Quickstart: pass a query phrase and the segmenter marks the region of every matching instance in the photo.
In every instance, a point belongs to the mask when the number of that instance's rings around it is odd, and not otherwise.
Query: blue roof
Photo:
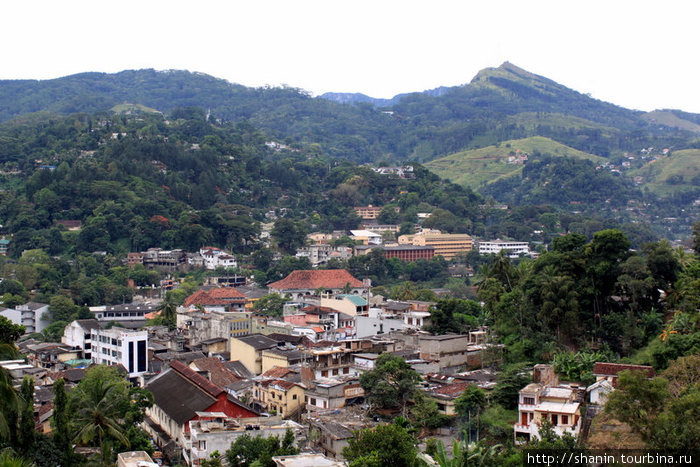
[[[367,305],[367,301],[362,297],[358,295],[350,294],[337,295],[348,299],[354,304],[357,306],[363,306]]]

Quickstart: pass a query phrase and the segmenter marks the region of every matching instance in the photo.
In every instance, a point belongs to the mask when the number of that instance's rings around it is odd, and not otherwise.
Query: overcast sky
[[[468,83],[480,69],[499,66],[504,60],[598,99],[634,109],[678,108],[700,114],[700,102],[697,49],[700,42],[697,26],[700,3],[692,1],[562,0],[425,1],[363,0],[274,0],[182,1],[176,0],[102,1],[10,0],[0,3],[0,79],[49,79],[86,71],[115,72],[130,68],[181,69],[201,72],[247,86],[286,85],[302,88],[316,95],[326,92],[361,92],[374,97],[390,97],[400,93]]]

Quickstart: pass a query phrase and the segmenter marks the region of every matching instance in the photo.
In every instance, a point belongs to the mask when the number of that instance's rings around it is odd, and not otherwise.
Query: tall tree
[[[18,439],[20,452],[24,455],[31,453],[34,446],[36,436],[34,413],[34,379],[25,375],[21,386],[22,410],[20,415]]]
[[[350,467],[411,467],[421,465],[417,457],[418,451],[415,445],[416,441],[402,426],[395,424],[380,425],[372,429],[364,429],[354,432],[353,437],[348,440],[348,446],[343,449],[342,454],[349,462]]]
[[[375,408],[393,408],[400,409],[405,415],[407,402],[412,399],[417,390],[417,384],[422,378],[403,358],[386,353],[380,355],[376,360],[374,369],[362,374],[360,378],[360,383],[368,396],[368,400]]]

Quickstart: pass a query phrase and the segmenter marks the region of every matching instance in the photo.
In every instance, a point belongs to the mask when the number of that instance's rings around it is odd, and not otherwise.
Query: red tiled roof
[[[348,284],[352,287],[363,287],[362,282],[351,275],[347,270],[341,269],[335,270],[295,270],[282,280],[272,283],[267,286],[271,289],[282,290],[309,289],[314,290],[319,288],[332,289],[341,289]]]
[[[324,329],[322,327],[318,326],[314,327],[312,327],[312,330],[315,332],[320,333],[324,332]]]
[[[592,374],[598,376],[617,376],[619,372],[627,370],[634,371],[641,371],[645,373],[649,379],[655,377],[655,371],[651,366],[637,365],[613,363],[596,362]]]
[[[275,366],[262,374],[263,377],[278,378],[283,378],[289,373],[293,371],[286,367]]]
[[[174,360],[170,364],[170,368],[172,369],[200,388],[212,397],[217,398],[224,390],[215,385],[180,361]]]
[[[286,391],[299,384],[292,382],[280,379],[274,379],[272,380],[262,381],[261,384],[262,386],[267,387],[274,385],[279,387]]]
[[[242,379],[227,368],[222,361],[215,357],[207,357],[194,360],[192,363],[197,369],[209,372],[211,382],[215,385],[220,387],[224,387],[230,384],[241,380]]]
[[[187,307],[194,305],[226,305],[235,302],[245,301],[245,296],[233,288],[215,288],[217,289],[203,290],[199,290],[194,293],[185,299],[184,306]]]

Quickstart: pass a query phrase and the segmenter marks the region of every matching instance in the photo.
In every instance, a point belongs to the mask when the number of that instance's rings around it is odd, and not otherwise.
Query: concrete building
[[[264,350],[277,348],[278,342],[263,335],[259,334],[251,334],[253,335],[232,337],[230,343],[230,351],[232,359],[237,360],[244,364],[247,369],[253,374],[258,375],[262,373],[262,354]]]
[[[117,467],[158,467],[159,464],[153,461],[146,451],[130,451],[117,454]]]
[[[14,323],[23,325],[26,328],[25,333],[29,334],[43,331],[50,323],[49,310],[49,305],[35,302],[29,302],[24,304],[15,306],[15,309],[21,313],[21,323]]]
[[[295,256],[299,258],[304,257],[308,258],[314,268],[325,264],[332,259],[346,260],[352,257],[352,248],[343,245],[335,246],[328,244],[312,244],[314,245],[305,246],[298,249]]]
[[[62,343],[80,351],[81,359],[92,359],[92,331],[100,329],[100,323],[95,319],[86,319],[84,320],[75,320],[70,323],[64,328],[64,332],[61,338]]]
[[[367,206],[357,206],[353,208],[358,216],[362,219],[377,219],[383,207],[369,205]]]
[[[201,289],[186,298],[183,304],[184,307],[192,309],[199,307],[203,307],[205,311],[232,312],[241,312],[245,311],[246,299],[245,295],[239,292],[235,288],[229,287],[222,287],[220,288],[214,288],[207,290]]]
[[[189,430],[190,436],[188,445],[183,453],[190,465],[200,465],[203,460],[210,459],[211,454],[217,451],[221,454],[225,453],[238,438],[244,435],[250,435],[253,431],[255,435],[265,438],[276,436],[282,439],[285,435],[287,430],[292,430],[296,440],[305,437],[305,431],[303,426],[291,420],[283,420],[279,417],[262,417],[240,418],[228,417],[219,412],[198,412],[198,419],[189,421]]]
[[[552,366],[540,364],[535,366],[533,377],[535,381],[519,391],[518,420],[514,426],[514,438],[517,445],[540,439],[539,432],[542,423],[545,419],[550,422],[554,433],[561,436],[567,433],[577,437],[581,427],[581,404],[583,396],[581,391],[577,388],[560,385]]]
[[[344,407],[349,403],[358,402],[364,398],[365,393],[357,378],[354,377],[350,378],[322,378],[313,381],[310,388],[305,391],[305,403],[307,411],[337,409]]]
[[[506,251],[506,255],[510,258],[516,258],[522,255],[529,255],[530,253],[528,242],[507,241],[499,239],[491,241],[485,241],[479,242],[479,254],[483,255],[492,254],[498,254],[502,251]]]
[[[104,306],[97,306],[89,307],[90,312],[92,313],[97,321],[102,322],[115,321],[121,324],[126,325],[130,323],[142,324],[146,322],[146,315],[154,312],[158,310],[159,306],[153,303],[132,303],[127,304]]]
[[[282,416],[284,418],[292,418],[299,415],[304,405],[304,386],[298,383],[281,379],[263,379],[256,382],[253,388],[253,396],[264,411],[270,413]]]
[[[443,256],[447,261],[460,254],[472,251],[473,245],[472,237],[466,234],[448,234],[436,233],[432,231],[426,232],[425,231],[416,234],[399,236],[398,241],[399,245],[429,246],[433,247],[435,256]]]
[[[142,375],[148,371],[148,331],[136,331],[115,327],[108,329],[91,328],[91,358],[94,363],[110,365],[123,365],[128,373],[128,378],[135,378]]]
[[[392,246],[388,245],[383,246],[382,249],[385,258],[389,259],[392,258],[397,258],[403,261],[413,262],[422,259],[429,260],[434,257],[436,253],[435,247],[431,246],[427,246],[409,245],[405,244],[405,245]]]
[[[350,237],[355,241],[362,242],[363,245],[381,245],[383,240],[381,234],[372,231],[366,230],[350,230]]]
[[[275,462],[276,467],[347,467],[347,462],[337,461],[321,454],[311,453],[305,453],[303,454],[272,457],[273,462]]]
[[[216,339],[223,338],[227,340],[232,337],[238,337],[248,335],[252,333],[252,313],[248,312],[221,312],[217,311],[205,312],[196,309],[192,311],[178,307],[177,318],[177,327],[184,332],[184,334],[188,339],[190,345],[198,345],[204,342]]]

